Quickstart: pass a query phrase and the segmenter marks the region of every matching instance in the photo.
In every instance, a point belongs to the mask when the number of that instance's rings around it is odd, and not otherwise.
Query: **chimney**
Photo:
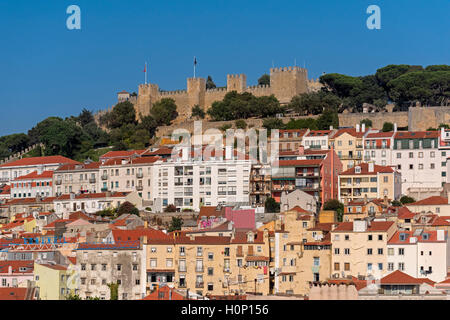
[[[365,206],[368,202],[368,198],[366,193],[364,196],[364,204]]]
[[[329,130],[333,130],[333,127],[334,126],[330,125]]]
[[[360,124],[356,124],[356,132],[358,132],[359,134],[360,130]]]
[[[437,241],[444,241],[445,239],[445,230],[437,230]]]
[[[365,132],[365,123],[363,123],[361,128],[361,132]]]
[[[228,160],[231,160],[232,158],[232,146],[227,146],[229,145],[225,146],[225,152],[226,152],[225,156],[226,158],[224,159]]]
[[[397,123],[394,123],[394,132],[397,132]]]
[[[298,149],[299,156],[300,155],[304,155],[304,146],[302,145],[300,145]]]
[[[389,205],[388,197],[385,195],[384,198],[384,205],[387,206]]]
[[[368,171],[369,173],[374,172],[374,162],[369,162],[368,165]]]
[[[354,220],[353,223],[353,232],[365,232],[367,229],[367,221],[365,220]]]

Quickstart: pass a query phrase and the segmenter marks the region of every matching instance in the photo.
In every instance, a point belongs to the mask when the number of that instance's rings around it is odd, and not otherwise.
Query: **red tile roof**
[[[54,171],[59,171],[86,170],[97,169],[100,167],[101,163],[99,162],[90,162],[92,163],[84,164],[65,164],[61,166],[56,170]]]
[[[104,154],[99,158],[102,159],[111,158],[124,157],[129,157],[133,155],[139,155],[145,152],[147,150],[132,150],[128,151],[110,151]]]
[[[448,204],[448,198],[446,198],[439,196],[431,196],[431,197],[412,203],[405,204],[407,205],[405,206],[427,205],[443,205]]]
[[[398,209],[397,216],[400,219],[412,219],[414,218],[416,214],[412,212],[406,207],[401,207]]]
[[[187,300],[186,297],[179,293],[173,288],[169,288],[168,286],[164,286],[164,287],[159,288],[141,300]]]
[[[318,166],[322,164],[323,160],[321,159],[315,159],[313,160],[279,160],[279,166]]]
[[[395,223],[392,221],[372,221],[370,225],[371,226],[367,226],[367,232],[381,232],[386,231]],[[338,224],[338,226],[332,231],[340,232],[344,232],[353,231],[353,222],[343,222]]]
[[[37,157],[25,158],[21,159],[8,163],[7,163],[0,165],[0,167],[7,167],[28,166],[36,165],[55,164],[59,164],[74,163],[79,164],[79,162],[73,160],[62,156],[48,156],[44,157]]]
[[[299,213],[303,213],[310,214],[310,212],[304,209],[299,206],[296,206],[289,210],[290,211],[295,211]]]
[[[140,237],[147,236],[147,242],[150,243],[156,240],[166,240],[171,238],[162,231],[150,228],[140,228],[142,229],[126,230],[119,230],[121,229],[112,230],[113,237],[115,242],[126,241],[139,241]]]
[[[32,273],[34,269],[34,261],[32,260],[10,260],[6,261],[0,261],[0,274],[8,273],[9,268],[11,265],[12,269],[12,273]],[[27,268],[27,270],[25,271],[20,271],[20,268]]]
[[[6,287],[2,287],[4,288],[0,288],[0,300],[26,300],[27,292],[28,288],[22,288]]]
[[[379,132],[375,133],[370,133],[365,137],[368,139],[385,138],[391,138],[394,134],[394,132]]]
[[[41,265],[54,270],[58,270],[63,271],[67,270],[67,267],[63,266],[64,265],[60,265],[44,264],[39,264]]]
[[[332,130],[312,130],[305,136],[323,136],[328,135],[333,132],[332,131]]]
[[[331,284],[338,284],[336,285],[343,284],[354,284],[357,290],[358,291],[366,287],[367,287],[367,281],[365,280],[360,280],[357,278],[353,276],[352,275],[352,279],[328,279],[327,282]]]
[[[131,192],[112,192],[111,194],[107,196],[107,193],[88,193],[80,194],[75,196],[75,199],[95,199],[99,198],[116,197],[125,197]],[[70,194],[65,194],[55,199],[56,201],[65,200],[69,200],[70,198]]]
[[[339,129],[333,137],[333,139],[338,137],[346,133],[354,137],[361,138],[362,138],[367,131],[363,132],[358,132],[357,133],[356,128],[341,128],[343,129]]]
[[[444,240],[437,240],[437,232],[436,230],[433,230],[429,231],[425,231],[419,235],[418,236],[414,236],[414,232],[412,231],[399,231],[395,232],[391,238],[389,239],[388,244],[413,244],[411,243],[410,242],[410,238],[413,237],[417,238],[417,242],[426,243],[446,243],[447,234],[446,230],[445,233]],[[404,234],[405,236],[405,240],[403,241],[400,240],[400,234]],[[424,239],[423,235],[428,233],[428,239]]]
[[[13,180],[13,181],[20,180],[33,180],[48,179],[52,179],[53,175],[53,171],[44,171],[40,174],[39,175],[37,171],[34,171],[30,173],[29,174],[18,177]]]
[[[439,138],[440,134],[440,131],[414,131],[416,132],[410,131],[400,131],[395,134],[395,139],[417,139],[422,138],[420,139],[427,138]]]
[[[340,173],[340,175],[367,175],[379,173],[393,173],[394,171],[392,167],[384,166],[374,165],[374,170],[370,172],[369,171],[369,164],[367,163],[362,163],[358,165]],[[355,170],[356,166],[361,168],[361,172],[356,174]]]
[[[398,284],[402,285],[407,284],[421,284],[423,283],[434,284],[434,282],[428,279],[424,278],[416,278],[412,277],[409,275],[398,270],[397,270],[379,280],[381,284]]]

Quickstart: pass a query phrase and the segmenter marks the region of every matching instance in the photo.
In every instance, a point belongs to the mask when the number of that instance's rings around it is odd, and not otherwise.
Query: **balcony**
[[[1,178],[0,179],[0,183],[5,183],[9,182],[9,178],[5,177]]]
[[[204,286],[204,282],[196,282],[195,287],[198,288],[203,288]]]
[[[203,273],[204,271],[204,267],[196,267],[195,271],[198,273]]]
[[[101,177],[102,180],[107,180],[108,179],[108,175],[107,174],[103,174]]]
[[[180,283],[178,286],[178,288],[186,288],[187,287],[186,283]]]
[[[362,155],[345,155],[340,157],[341,160],[361,160],[363,159]]]
[[[90,178],[89,181],[89,183],[94,184],[92,183],[96,183],[96,178]]]
[[[137,187],[136,185],[136,190],[138,191],[142,191],[143,190],[143,186],[142,185],[138,185]]]
[[[224,267],[224,272],[226,273],[230,273],[230,267]]]
[[[107,192],[108,190],[108,188],[101,188],[101,192]]]
[[[178,271],[181,272],[186,272],[186,267],[184,266],[179,266]]]
[[[141,172],[137,172],[136,174],[136,178],[140,179],[143,178],[143,173]]]
[[[272,191],[292,191],[296,189],[295,185],[290,185],[278,186],[274,185],[272,188]]]
[[[62,180],[60,179],[58,180],[56,180],[55,183],[57,185],[61,185],[62,184]]]

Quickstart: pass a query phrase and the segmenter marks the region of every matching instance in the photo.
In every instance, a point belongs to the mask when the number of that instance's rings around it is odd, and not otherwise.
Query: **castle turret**
[[[228,92],[232,91],[236,91],[239,93],[245,92],[247,88],[246,78],[246,74],[233,75],[229,75],[231,74],[227,75],[227,90]]]
[[[144,116],[149,115],[152,104],[155,103],[158,97],[159,87],[155,84],[140,84],[139,87],[137,102],[135,106],[136,113],[136,117],[139,117],[140,113]]]
[[[192,106],[198,105],[203,108],[205,107],[205,100],[206,84],[206,80],[203,78],[188,78],[187,81],[187,85],[188,101],[189,107],[194,107]]]
[[[307,70],[303,68],[297,67],[284,67],[282,68],[272,68],[270,71],[270,85],[272,92],[278,99],[282,103],[289,103],[294,96],[307,92],[308,88],[308,81]]]

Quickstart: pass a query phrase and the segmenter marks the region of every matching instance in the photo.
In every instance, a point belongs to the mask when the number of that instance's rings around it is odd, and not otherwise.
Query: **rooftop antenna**
[[[197,61],[195,55],[194,57],[194,78],[196,78],[196,71]]]
[[[144,73],[145,80],[144,78],[145,81],[145,84],[147,84],[147,62],[145,62]]]

